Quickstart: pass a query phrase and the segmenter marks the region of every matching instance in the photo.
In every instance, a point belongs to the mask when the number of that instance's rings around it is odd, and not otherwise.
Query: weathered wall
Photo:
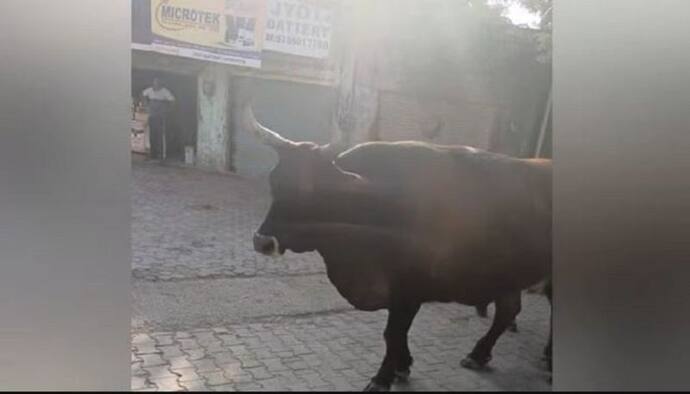
[[[488,88],[483,73],[473,70],[439,68],[438,49],[438,43],[446,33],[441,26],[467,30],[466,34],[455,34],[460,40],[454,40],[453,50],[462,53],[467,51],[471,27],[463,23],[458,27],[452,17],[452,1],[428,1],[425,7],[412,0],[381,0],[373,4],[362,0],[353,2],[345,10],[348,29],[352,31],[343,52],[340,82],[340,113],[343,129],[351,133],[350,142],[356,143],[372,139],[391,141],[398,140],[421,140],[442,143],[461,143],[487,148],[489,144],[489,136],[494,125],[498,105]],[[412,33],[416,25],[430,23],[435,27],[424,31],[422,35]],[[440,129],[434,136],[425,133],[440,125]],[[460,17],[466,14],[456,13]],[[394,8],[396,13],[389,12]]]
[[[355,0],[348,11],[350,33],[342,59],[339,111],[344,124],[352,126],[350,141],[359,142],[368,138],[384,140],[420,140],[446,144],[464,144],[518,156],[531,156],[542,115],[550,78],[549,66],[538,63],[531,32],[501,22],[454,0],[427,0],[423,6],[416,0],[379,0],[374,4],[365,0]],[[425,26],[424,34],[415,34],[421,25]],[[438,126],[440,130],[433,135],[428,134]],[[362,130],[370,125],[372,130]],[[397,13],[389,12],[394,7]]]
[[[488,149],[491,132],[494,126],[497,107],[487,104],[466,102],[460,103],[442,100],[421,99],[391,92],[382,92],[380,99],[380,112],[377,131],[379,139],[386,141],[407,140],[418,140],[442,144],[460,144],[473,146],[484,149]]]
[[[215,64],[209,64],[200,74],[198,80],[198,117],[196,163],[198,167],[220,171],[229,170],[229,133],[228,120],[229,96],[229,74],[226,67]],[[215,85],[215,91],[211,97],[204,93],[204,81],[212,81]]]

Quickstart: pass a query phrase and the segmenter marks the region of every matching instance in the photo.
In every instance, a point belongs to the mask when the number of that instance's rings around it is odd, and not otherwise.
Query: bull
[[[320,145],[310,142],[294,142],[260,124],[248,104],[243,111],[244,125],[278,153],[279,161],[269,175],[272,202],[265,219],[253,237],[254,249],[261,254],[278,256],[289,250],[298,253],[316,251],[322,256],[328,277],[339,293],[355,308],[365,311],[389,310],[384,336],[386,349],[380,368],[364,391],[387,391],[396,379],[407,380],[413,361],[408,345],[408,331],[422,304],[432,302],[453,302],[482,309],[490,303],[496,304],[492,326],[460,363],[464,368],[481,369],[491,360],[493,347],[521,310],[521,291],[547,279],[549,285],[547,294],[551,302],[551,160],[518,159],[465,146],[448,146],[409,141],[397,142],[367,142],[343,151],[334,144]],[[543,354],[550,360],[551,334]]]

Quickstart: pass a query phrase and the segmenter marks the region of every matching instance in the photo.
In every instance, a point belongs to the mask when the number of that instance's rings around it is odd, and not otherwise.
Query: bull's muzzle
[[[271,236],[267,236],[257,233],[255,233],[253,238],[254,250],[265,255],[276,256],[280,255],[280,250],[278,241],[275,237]]]

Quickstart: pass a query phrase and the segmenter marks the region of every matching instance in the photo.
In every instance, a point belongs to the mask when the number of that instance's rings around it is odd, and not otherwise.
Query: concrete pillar
[[[226,171],[229,167],[229,121],[228,117],[229,93],[229,85],[230,77],[226,67],[218,64],[209,64],[198,77],[198,119],[196,165],[199,167],[219,171]]]

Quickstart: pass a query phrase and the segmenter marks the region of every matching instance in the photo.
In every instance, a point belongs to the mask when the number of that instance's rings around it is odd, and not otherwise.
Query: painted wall
[[[416,0],[378,0],[373,4],[365,0],[355,0],[348,14],[350,31],[341,63],[341,112],[346,124],[356,124],[351,141],[356,142],[369,138],[391,141],[400,140],[419,140],[445,144],[464,144],[517,156],[530,156],[538,132],[550,79],[549,67],[538,62],[533,32],[486,20],[482,14],[463,2],[452,0],[434,0],[422,7]],[[424,25],[424,34],[414,34],[419,26]],[[370,131],[361,129],[370,124],[374,127]],[[440,130],[429,135],[439,124]],[[389,13],[393,6],[397,13]]]

